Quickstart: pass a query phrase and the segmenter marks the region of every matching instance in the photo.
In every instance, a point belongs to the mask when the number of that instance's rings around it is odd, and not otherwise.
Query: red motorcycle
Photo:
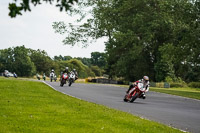
[[[65,73],[61,76],[60,83],[60,85],[62,88],[65,83],[66,85],[66,81],[68,80],[68,75],[69,74]]]
[[[143,99],[146,97],[142,97],[144,93],[146,90],[143,86],[143,84],[141,83],[137,83],[137,85],[135,87],[131,88],[129,92],[125,95],[124,100],[125,102],[129,102],[128,101],[132,103],[133,102],[137,99],[135,98],[143,98]]]

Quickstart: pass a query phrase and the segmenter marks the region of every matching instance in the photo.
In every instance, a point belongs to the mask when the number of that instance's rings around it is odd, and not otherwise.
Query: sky
[[[81,46],[77,46],[63,45],[62,40],[64,40],[65,36],[60,34],[56,33],[52,27],[53,22],[63,21],[67,23],[74,23],[76,17],[71,17],[65,12],[60,12],[58,8],[45,2],[41,5],[36,6],[31,8],[32,11],[23,13],[23,15],[18,16],[15,18],[11,18],[8,14],[9,10],[8,9],[8,3],[13,1],[11,0],[0,0],[0,49],[7,49],[5,48],[20,46],[24,45],[26,48],[45,50],[49,56],[53,58],[53,57],[57,55],[76,57],[82,57],[91,58],[91,52],[104,52],[105,47],[104,43],[106,39],[98,39],[95,43],[91,44],[86,48],[82,48]]]

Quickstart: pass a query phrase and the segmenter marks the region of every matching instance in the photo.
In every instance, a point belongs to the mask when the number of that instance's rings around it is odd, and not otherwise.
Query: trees
[[[105,68],[106,64],[106,54],[104,53],[96,52],[92,52],[91,55],[91,64],[95,66],[97,66],[101,68]]]
[[[42,4],[42,2],[44,2],[52,4],[55,1],[53,0],[31,0],[31,2],[28,0],[24,0],[20,2],[20,3],[16,0],[14,2],[9,4],[9,8],[10,12],[9,11],[9,16],[13,18],[14,17],[16,17],[18,15],[22,15],[22,11],[31,11],[30,5],[33,4],[35,6],[40,5],[38,4]],[[64,9],[66,11],[70,11],[71,6],[76,2],[78,2],[78,0],[57,0],[57,2],[56,6],[60,8],[60,12],[61,11]],[[19,5],[17,4],[19,3]]]
[[[1,50],[0,64],[2,64],[4,65],[0,67],[1,71],[6,70],[4,69],[11,71],[11,72],[15,72],[19,75],[17,76],[31,76],[35,73],[36,69],[34,63],[33,63],[28,55],[28,49],[27,49],[23,46],[17,46],[17,47]]]
[[[187,0],[177,1],[165,0],[167,1],[151,0],[143,0],[145,1],[137,0],[103,0],[99,1],[89,1],[84,5],[93,5],[92,14],[93,18],[89,18],[84,24],[76,27],[70,24],[66,25],[62,22],[54,23],[54,27],[57,32],[61,33],[65,32],[68,33],[64,41],[65,44],[74,45],[78,42],[82,42],[84,46],[88,46],[88,41],[90,37],[94,39],[100,38],[106,36],[109,41],[105,43],[106,47],[107,63],[108,63],[107,70],[111,78],[116,77],[124,77],[124,79],[132,81],[142,77],[144,75],[149,75],[150,79],[156,81],[164,81],[166,77],[171,77],[174,81],[179,77],[187,81],[194,80],[194,76],[198,80],[200,80],[199,72],[200,62],[200,48],[196,46],[200,43],[199,34],[199,21],[200,23],[199,9],[200,2],[195,0],[193,1]]]
[[[28,49],[27,49],[23,46],[18,46],[14,48],[13,49],[13,71],[17,73],[20,76],[31,76],[35,74],[36,69],[34,63],[33,63],[28,55]]]
[[[54,68],[55,69],[53,65],[53,61],[52,60],[47,54],[44,50],[42,51],[38,49],[39,50],[35,50],[29,49],[29,55],[31,59],[31,60],[34,64],[36,67],[37,72],[42,73],[49,73],[52,68]]]

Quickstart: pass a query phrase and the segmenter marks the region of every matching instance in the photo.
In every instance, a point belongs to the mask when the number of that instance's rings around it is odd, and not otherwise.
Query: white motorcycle
[[[50,82],[52,82],[54,80],[56,83],[57,78],[55,74],[54,73],[50,73]]]
[[[70,84],[68,84],[70,87],[75,80],[75,73],[74,72],[70,72],[68,83]]]

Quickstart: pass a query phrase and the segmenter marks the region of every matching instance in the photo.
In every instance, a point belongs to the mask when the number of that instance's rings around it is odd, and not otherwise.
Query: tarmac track
[[[56,90],[65,94],[91,102],[104,105],[109,107],[133,114],[144,118],[162,123],[172,127],[180,129],[184,131],[188,131],[194,133],[200,133],[200,100],[195,100],[193,99],[176,96],[160,93],[150,91],[146,94],[147,98],[145,100],[137,98],[134,103],[127,103],[123,101],[123,98],[127,89],[127,88],[120,87],[111,85],[99,84],[85,84],[75,83],[70,87],[66,85],[60,87],[58,82],[50,82],[46,81],[46,83],[52,87]]]

